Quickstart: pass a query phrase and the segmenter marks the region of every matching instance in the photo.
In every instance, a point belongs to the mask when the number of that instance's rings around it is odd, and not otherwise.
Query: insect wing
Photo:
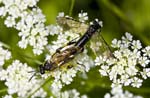
[[[88,25],[82,22],[80,22],[70,17],[57,17],[57,20],[56,18],[58,25],[59,25],[65,30],[71,30],[73,33],[82,34],[86,32],[88,27],[90,27]]]
[[[80,22],[70,17],[57,17],[57,23],[62,27],[63,27],[64,30],[70,30],[74,32],[75,33],[83,35],[87,30],[89,26],[89,25],[82,22]],[[101,32],[96,32],[93,36],[91,40],[90,41],[90,47],[97,56],[100,55],[104,55],[108,57],[112,56],[112,53],[109,46],[104,39],[100,33]]]
[[[100,33],[101,32],[96,32],[95,35],[94,34],[90,41],[90,47],[93,51],[96,56],[103,55],[101,56],[106,56],[107,58],[112,57],[112,53],[110,48],[106,41],[105,41],[103,37]]]

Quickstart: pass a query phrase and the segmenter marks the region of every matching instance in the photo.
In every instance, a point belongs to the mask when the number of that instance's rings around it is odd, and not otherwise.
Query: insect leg
[[[73,44],[77,42],[76,39],[80,37],[77,37],[73,39],[66,44],[69,45]]]
[[[68,45],[75,44],[76,43],[76,39],[79,37],[77,37],[73,39],[66,44]],[[60,53],[61,49],[65,47],[67,45],[60,47],[57,49],[56,50],[57,53]]]
[[[77,64],[80,65],[85,69],[86,69],[85,65],[77,61]]]
[[[82,64],[79,62],[76,63],[83,66],[85,65],[83,64]]]
[[[60,53],[62,48],[64,48],[64,46],[62,47],[58,47],[60,48],[56,49],[56,53]]]
[[[80,51],[82,53],[84,51],[84,47],[82,47]]]

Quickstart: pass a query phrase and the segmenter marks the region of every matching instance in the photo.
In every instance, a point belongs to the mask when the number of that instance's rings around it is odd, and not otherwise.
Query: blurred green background
[[[38,4],[38,5],[42,10],[46,17],[47,21],[46,20],[46,25],[53,24],[56,22],[55,19],[59,12],[65,12],[65,14],[69,14],[70,6],[72,2],[73,1],[74,1],[74,6],[72,12],[72,17],[76,18],[81,10],[83,10],[83,12],[88,12],[89,20],[92,20],[96,18],[103,21],[103,23],[102,34],[106,41],[110,44],[112,39],[116,38],[120,39],[122,35],[126,32],[132,33],[131,34],[135,37],[133,38],[138,39],[142,42],[143,46],[145,46],[150,45],[150,0],[44,0],[40,0]],[[82,93],[80,94],[87,94],[89,97],[94,98],[103,98],[104,94],[110,91],[110,82],[108,78],[102,77],[100,76],[98,72],[96,72],[97,68],[94,68],[88,73],[89,77],[88,79],[81,79],[80,76],[75,78],[75,80],[72,84],[65,88],[64,89],[74,88],[74,87]],[[4,26],[4,18],[2,19],[1,17],[0,22],[0,41],[1,41],[9,45],[13,51],[13,58],[19,59],[23,62],[27,62],[30,65],[34,65],[34,67],[36,67],[36,63],[31,61],[33,60],[27,57],[29,56],[33,58],[37,59],[41,61],[44,60],[44,55],[36,56],[34,56],[31,50],[31,47],[29,47],[25,50],[17,47],[17,43],[19,39],[18,35],[18,31],[12,28],[6,28],[6,26]],[[130,92],[144,96],[144,98],[150,98],[150,79],[149,79],[145,81],[144,81],[143,85],[140,89],[129,87],[128,87],[123,88],[130,91]],[[20,56],[16,55],[16,51],[20,52]],[[25,51],[26,54],[22,54],[23,52],[21,51]],[[25,58],[22,56],[28,56]],[[83,85],[81,87],[81,84],[85,84]],[[45,89],[47,85],[45,85]]]

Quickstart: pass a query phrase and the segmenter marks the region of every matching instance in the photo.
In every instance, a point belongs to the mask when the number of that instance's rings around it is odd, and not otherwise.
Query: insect
[[[68,17],[58,17],[57,20],[58,24],[62,26],[64,29],[69,30],[73,30],[75,32],[79,33],[84,32],[84,34],[76,41],[70,41],[65,47],[61,47],[57,49],[55,53],[52,55],[51,59],[46,61],[44,64],[39,66],[39,70],[41,74],[44,74],[46,70],[47,71],[52,71],[58,68],[62,68],[60,67],[64,66],[68,65],[66,64],[75,58],[76,56],[77,55],[83,52],[85,46],[88,41],[89,43],[89,41],[92,37],[93,36],[97,34],[95,33],[100,33],[101,27],[101,26],[98,21],[94,20],[91,25],[88,25],[84,23],[80,22],[79,22]],[[109,48],[106,43],[103,39],[103,38],[99,36],[101,40],[101,44],[102,43],[106,45],[102,47],[105,48],[108,50],[109,50]],[[96,51],[99,49],[94,49],[94,51]],[[94,39],[98,41],[97,38],[94,38]],[[68,67],[70,67],[71,66],[66,66]],[[103,52],[102,50],[101,52]]]

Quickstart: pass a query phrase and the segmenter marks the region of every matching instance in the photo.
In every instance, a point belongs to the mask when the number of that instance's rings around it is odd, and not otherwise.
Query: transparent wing
[[[101,56],[106,56],[108,58],[113,56],[110,48],[106,41],[105,41],[103,37],[100,33],[101,32],[96,32],[95,35],[94,34],[90,41],[90,48],[92,49],[96,56],[103,55]]]
[[[59,26],[60,24],[61,28],[62,26],[64,30],[70,30],[75,33],[77,33],[83,35],[87,30],[89,26],[89,25],[82,22],[80,22],[70,17],[57,17],[57,19],[56,19]],[[108,57],[111,57],[112,55],[112,53],[109,46],[104,39],[100,33],[101,32],[96,32],[93,36],[90,41],[90,47],[97,56],[100,55],[104,55]]]
[[[57,20],[58,26],[59,24],[62,28],[63,27],[64,30],[70,30],[75,33],[81,34],[85,33],[88,27],[88,24],[86,24],[82,22],[80,22],[70,17],[57,17],[56,22]]]

